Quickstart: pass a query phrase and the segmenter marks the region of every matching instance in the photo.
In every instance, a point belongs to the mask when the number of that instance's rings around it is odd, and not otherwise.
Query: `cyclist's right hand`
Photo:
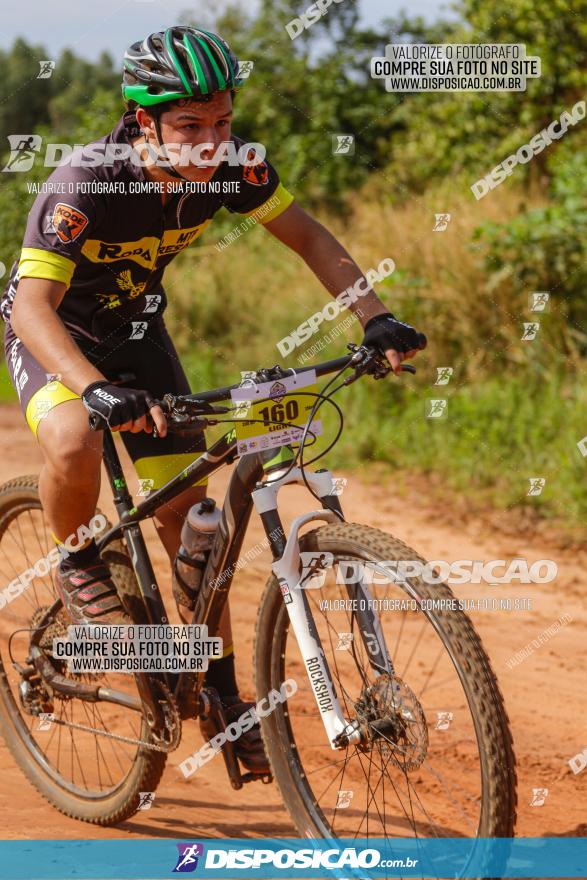
[[[421,350],[427,347],[427,340],[425,335],[417,331],[410,325],[400,321],[391,313],[382,313],[373,317],[365,324],[362,345],[376,349],[380,354],[384,354],[396,375],[401,374],[401,362],[416,355]]]
[[[112,430],[123,431],[127,430],[133,433],[144,431],[151,432],[154,423],[160,437],[166,436],[167,424],[165,416],[160,406],[154,404],[154,398],[146,391],[121,387],[108,383],[106,379],[93,382],[86,387],[82,393],[81,398],[84,405],[90,414],[98,415],[104,419]]]

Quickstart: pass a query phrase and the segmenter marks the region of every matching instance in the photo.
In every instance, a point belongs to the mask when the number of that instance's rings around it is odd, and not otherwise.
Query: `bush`
[[[547,206],[524,212],[505,224],[490,222],[480,225],[474,235],[474,239],[480,242],[483,249],[488,289],[509,283],[515,292],[548,291],[552,298],[546,324],[551,343],[558,347],[563,346],[565,354],[585,354],[587,350],[587,301],[584,294],[587,284],[587,203],[584,196],[584,184],[587,177],[587,153],[580,150],[569,154],[554,165],[550,189],[551,201]]]

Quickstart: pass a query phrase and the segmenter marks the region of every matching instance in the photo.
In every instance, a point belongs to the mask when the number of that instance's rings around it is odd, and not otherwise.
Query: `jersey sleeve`
[[[18,265],[18,278],[33,277],[59,281],[69,287],[73,273],[80,257],[82,247],[91,230],[102,220],[105,210],[103,199],[99,194],[88,192],[96,178],[87,169],[62,166],[54,171],[43,185],[46,191],[39,193],[29,213],[22,249]]]
[[[245,163],[229,166],[228,178],[232,183],[234,191],[222,197],[223,205],[231,212],[254,217],[259,223],[266,223],[274,219],[289,207],[294,199],[293,195],[284,187],[275,168],[264,158],[261,162],[254,148],[250,147],[246,153]],[[242,146],[240,139],[235,139],[237,146]]]

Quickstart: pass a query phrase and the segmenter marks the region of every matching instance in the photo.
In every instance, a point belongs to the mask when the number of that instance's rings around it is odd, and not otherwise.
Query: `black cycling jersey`
[[[144,332],[144,327],[163,312],[167,301],[160,282],[165,268],[175,256],[202,233],[220,207],[242,214],[254,214],[262,224],[279,215],[293,200],[269,162],[255,163],[254,151],[243,148],[244,165],[222,161],[208,184],[202,184],[203,192],[176,181],[175,185],[184,190],[171,195],[163,207],[160,191],[144,192],[149,181],[142,167],[128,157],[92,167],[76,166],[81,150],[51,174],[30,211],[20,259],[13,265],[0,307],[4,320],[8,322],[19,278],[28,276],[63,281],[69,287],[57,311],[68,329],[94,340],[118,342],[136,332]],[[129,144],[140,134],[134,112],[127,112],[109,135],[96,142],[98,155],[109,144]],[[233,155],[244,146],[242,139],[232,136]]]

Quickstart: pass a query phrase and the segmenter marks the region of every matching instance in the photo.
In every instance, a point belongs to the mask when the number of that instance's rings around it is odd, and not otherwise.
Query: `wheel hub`
[[[377,750],[383,758],[392,762],[402,769],[412,771],[418,769],[426,757],[428,745],[428,733],[426,720],[421,704],[409,686],[397,676],[383,673],[372,685],[364,688],[360,698],[355,705],[362,741],[358,748],[364,751]]]

